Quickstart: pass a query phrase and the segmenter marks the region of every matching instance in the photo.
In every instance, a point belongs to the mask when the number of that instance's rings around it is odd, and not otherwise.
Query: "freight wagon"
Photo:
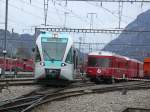
[[[143,66],[144,70],[144,77],[146,78],[150,78],[150,57],[148,57],[144,59],[144,68]]]

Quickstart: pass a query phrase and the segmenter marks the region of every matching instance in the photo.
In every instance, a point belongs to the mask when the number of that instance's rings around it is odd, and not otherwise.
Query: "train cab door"
[[[73,50],[73,58],[74,70],[77,70],[78,62],[78,58],[77,51],[75,50]]]
[[[35,56],[34,59],[35,63],[34,67],[35,65],[34,70],[34,74],[35,78],[37,78],[43,74],[45,73],[43,72],[45,72],[41,62],[41,57],[38,46],[36,46],[35,51]]]
[[[78,55],[76,50],[74,48],[73,51],[73,77],[76,78],[77,77],[77,73],[78,61]]]

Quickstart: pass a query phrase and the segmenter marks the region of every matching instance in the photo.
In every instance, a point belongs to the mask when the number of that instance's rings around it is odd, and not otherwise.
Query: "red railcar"
[[[14,69],[15,64],[14,60],[10,58],[6,58],[6,62],[5,67],[6,71],[8,71]],[[4,60],[1,56],[0,61],[0,68],[3,69],[4,69]]]
[[[23,69],[24,71],[28,71],[33,72],[34,63],[32,59],[24,59],[23,62],[24,62]]]
[[[4,58],[2,57],[0,57],[0,68],[3,69],[5,68],[6,71],[11,71],[9,70],[14,71],[16,69],[19,71],[27,71],[28,73],[28,71],[32,72],[33,70],[33,60],[29,59],[24,60],[18,59],[16,59],[6,58],[6,63],[4,68]]]
[[[87,68],[86,72],[88,77],[93,81],[99,82],[100,80],[112,82],[114,78],[115,79],[133,78],[137,77],[136,78],[138,77],[142,78],[143,76],[142,69],[143,71],[142,66],[143,66],[142,63],[136,60],[127,58],[127,57],[122,56],[109,52],[103,51],[99,51],[101,52],[93,52],[88,55],[88,61]]]

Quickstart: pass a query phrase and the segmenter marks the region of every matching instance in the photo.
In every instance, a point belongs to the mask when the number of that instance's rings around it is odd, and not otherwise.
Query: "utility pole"
[[[8,44],[8,46],[10,49],[10,58],[13,59],[13,46],[10,44]],[[12,72],[12,66],[13,62],[11,61],[10,61],[11,64],[10,69],[9,71],[11,76],[13,75]],[[12,28],[11,33],[11,37],[13,40],[14,29]]]
[[[44,25],[47,26],[47,16],[48,8],[48,4],[49,0],[44,0]]]
[[[87,13],[87,19],[90,15],[90,29],[93,29],[93,25],[94,15],[95,15],[97,19],[97,13]]]
[[[5,8],[6,6],[5,13],[5,29],[4,42],[3,54],[4,58],[4,70],[3,74],[5,77],[6,64],[6,56],[7,52],[6,48],[7,42],[6,44],[7,36],[7,29],[8,15],[8,0],[6,0],[6,4]]]
[[[89,43],[89,52],[92,52],[92,45],[91,47],[92,43]]]
[[[123,9],[123,2],[119,2],[118,8],[118,12],[119,20],[118,27],[120,30],[121,26],[122,15]]]
[[[65,29],[66,25],[67,19],[67,14],[68,16],[69,12],[64,12],[64,24],[63,26]]]
[[[82,39],[84,38],[80,37],[79,38],[79,50],[81,53],[81,47]]]

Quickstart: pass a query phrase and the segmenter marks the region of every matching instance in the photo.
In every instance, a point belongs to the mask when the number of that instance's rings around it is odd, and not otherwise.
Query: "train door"
[[[118,63],[116,57],[114,57],[112,63],[113,67],[112,65],[112,71],[113,69],[112,75],[118,74],[117,73]]]
[[[143,64],[144,72],[144,77],[146,78],[150,78],[150,58],[145,58],[144,61],[144,66]]]
[[[76,70],[78,65],[78,58],[77,51],[75,50],[73,50],[73,58],[74,70]]]
[[[128,78],[129,70],[129,62],[130,61],[126,60],[125,65],[125,74]]]
[[[117,57],[116,60],[115,65],[116,63],[115,71],[116,71],[114,75],[116,77],[120,77],[118,78],[122,77],[120,75],[120,61]]]

